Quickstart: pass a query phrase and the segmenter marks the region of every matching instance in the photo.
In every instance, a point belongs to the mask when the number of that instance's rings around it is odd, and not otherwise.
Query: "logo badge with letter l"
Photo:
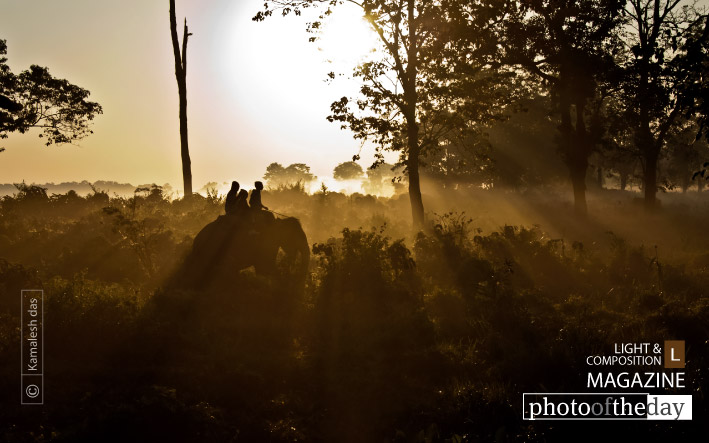
[[[685,368],[685,340],[666,340],[664,346],[664,368]]]

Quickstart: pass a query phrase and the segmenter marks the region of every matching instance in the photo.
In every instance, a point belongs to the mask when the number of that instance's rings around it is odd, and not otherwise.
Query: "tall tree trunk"
[[[620,177],[620,187],[621,191],[625,191],[627,186],[628,173],[624,171],[620,171],[619,173]]]
[[[685,173],[683,175],[682,173],[681,184],[682,194],[686,194],[689,188],[690,184],[690,180],[689,173]],[[685,167],[681,170],[686,170],[689,168]]]
[[[580,159],[576,159],[577,163],[571,167],[570,171],[574,197],[574,211],[576,215],[583,218],[587,216],[586,187],[586,167],[582,164],[577,164],[579,163],[583,163]]]
[[[651,212],[656,208],[657,178],[657,166],[659,154],[658,150],[653,148],[649,148],[646,153],[646,163],[644,173],[644,205],[646,211]]]
[[[635,135],[635,142],[638,150],[641,154],[644,163],[643,176],[644,207],[647,212],[653,211],[655,207],[655,199],[657,187],[657,162],[659,151],[655,154],[655,142],[652,132],[650,122],[650,111],[652,104],[652,100],[650,96],[650,78],[649,80],[651,50],[653,42],[641,42],[641,47],[643,54],[640,60],[640,79],[638,93],[639,100],[638,105],[638,110],[639,120]],[[655,0],[654,5],[658,8],[659,2]]]
[[[643,175],[644,207],[646,211],[651,212],[655,209],[657,186],[657,167],[660,151],[659,144],[655,139],[652,134],[650,126],[650,122],[647,111],[643,108],[643,102],[641,102],[640,119],[640,125],[635,138],[635,141],[642,155],[644,164]]]
[[[578,145],[581,141],[578,135],[579,131],[585,132],[585,127],[583,124],[583,116],[580,120],[582,127],[578,127],[579,118],[577,116],[577,133],[575,136],[573,126],[571,122],[571,102],[566,89],[563,85],[560,91],[561,123],[560,127],[562,148],[565,162],[569,170],[574,196],[574,211],[577,216],[586,217],[587,213],[586,194],[585,196],[586,186],[585,179],[588,165],[587,156],[583,155],[583,147]],[[577,115],[579,110],[577,105]]]
[[[586,188],[586,178],[588,167],[588,160],[590,153],[590,149],[588,145],[590,142],[585,123],[585,111],[586,99],[583,97],[576,97],[576,138],[575,143],[571,146],[572,152],[572,179],[574,188],[575,200],[575,212],[578,216],[587,217]]]
[[[416,87],[416,81],[418,73],[418,45],[417,36],[418,28],[415,13],[415,0],[408,0],[407,6],[409,41],[407,52],[408,65],[403,76],[404,97],[406,104],[404,111],[407,124],[407,137],[408,157],[407,162],[409,182],[409,193],[414,229],[419,230],[424,228],[424,210],[420,185],[419,168],[419,128],[417,120],[418,94]]]
[[[192,185],[191,162],[188,144],[187,105],[186,80],[186,51],[189,34],[187,24],[185,17],[183,36],[183,41],[181,51],[177,34],[177,30],[175,10],[175,0],[170,0],[170,22],[171,36],[175,62],[175,73],[178,86],[181,151],[184,194],[185,198],[192,196]]]
[[[407,123],[408,129],[408,165],[409,193],[412,215],[413,224],[415,229],[419,230],[424,227],[424,209],[422,199],[422,195],[420,187],[419,166],[418,126],[415,121]]]

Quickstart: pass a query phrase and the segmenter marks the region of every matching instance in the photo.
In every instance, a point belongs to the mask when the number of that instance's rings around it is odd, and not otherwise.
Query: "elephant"
[[[198,233],[193,242],[192,248],[177,276],[179,285],[187,289],[195,289],[207,287],[213,284],[228,283],[235,273],[253,265],[257,274],[269,276],[276,272],[279,249],[283,250],[285,257],[283,263],[287,264],[294,277],[303,282],[308,270],[310,254],[307,238],[298,219],[291,217],[277,219],[270,212],[257,211],[237,216],[231,215],[221,215],[214,221],[208,224]]]

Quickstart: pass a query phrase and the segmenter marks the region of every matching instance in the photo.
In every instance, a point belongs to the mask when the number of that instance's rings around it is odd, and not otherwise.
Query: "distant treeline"
[[[132,195],[137,188],[150,188],[152,184],[135,185],[128,183],[121,183],[114,181],[99,180],[92,183],[85,180],[80,182],[73,181],[71,182],[53,183],[35,184],[46,189],[48,194],[64,194],[71,190],[75,191],[79,195],[87,195],[93,192],[93,190],[105,192],[111,195],[116,194],[120,196],[125,196]],[[0,196],[13,195],[18,193],[18,188],[12,183],[8,184],[0,184]],[[173,190],[172,186],[167,183],[161,186],[166,194],[170,194]]]

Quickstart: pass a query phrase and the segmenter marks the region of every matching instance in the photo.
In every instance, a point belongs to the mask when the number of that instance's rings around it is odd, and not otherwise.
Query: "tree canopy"
[[[632,137],[635,151],[642,161],[646,209],[654,210],[658,183],[658,163],[667,147],[666,143],[672,135],[682,131],[682,127],[689,123],[683,117],[693,117],[702,107],[702,77],[706,77],[707,55],[707,18],[690,3],[679,0],[629,0],[625,7],[625,14],[628,18],[627,48],[622,63],[624,75],[619,94],[625,109],[622,115],[625,125]]]
[[[310,167],[303,163],[295,163],[285,167],[278,163],[274,162],[267,166],[266,172],[263,177],[266,181],[269,187],[276,188],[280,186],[286,186],[300,183],[304,185],[313,181],[318,178],[310,172]]]
[[[99,104],[88,100],[90,92],[65,80],[53,77],[45,67],[34,65],[18,74],[12,72],[6,62],[7,47],[5,39],[0,41],[0,138],[7,138],[11,132],[25,133],[32,128],[42,128],[39,138],[44,138],[46,145],[70,143],[83,138],[94,132],[90,129],[91,121],[103,111]]]
[[[253,20],[260,21],[278,11],[283,15],[299,15],[306,8],[322,7],[320,17],[308,24],[308,30],[314,32],[320,29],[321,23],[336,7],[345,4],[356,7],[378,37],[380,46],[373,57],[353,67],[352,76],[362,84],[358,96],[341,98],[332,103],[329,121],[340,123],[342,129],[351,130],[355,139],[372,142],[376,146],[375,163],[384,161],[383,151],[398,152],[407,176],[413,223],[418,230],[424,225],[424,209],[419,174],[421,158],[427,151],[440,149],[453,139],[463,142],[468,132],[478,130],[480,125],[499,115],[501,99],[506,95],[499,93],[499,71],[490,69],[486,50],[495,47],[487,41],[477,40],[497,17],[471,15],[469,10],[461,11],[462,4],[455,2],[437,2],[414,0],[323,1],[319,0],[272,0],[265,3],[265,9],[257,13]],[[453,17],[475,17],[475,32],[458,32]]]
[[[419,169],[430,176],[478,186],[490,187],[494,182],[516,186],[536,182],[545,173],[520,162],[520,158],[543,157],[539,161],[554,164],[547,148],[522,136],[519,141],[531,154],[509,156],[499,149],[508,137],[497,136],[493,144],[489,136],[501,120],[510,119],[510,109],[525,110],[532,103],[548,106],[534,112],[549,141],[553,141],[572,184],[576,214],[586,216],[586,180],[592,165],[597,182],[602,186],[604,170],[619,175],[622,190],[632,180],[643,184],[648,209],[653,205],[655,193],[668,180],[666,172],[658,169],[664,156],[683,151],[668,146],[680,140],[675,136],[691,126],[701,134],[707,134],[707,79],[709,28],[706,10],[689,0],[518,0],[500,2],[495,0],[362,0],[267,0],[253,20],[260,21],[274,14],[301,15],[309,8],[319,14],[305,29],[317,35],[328,16],[347,4],[359,10],[379,39],[380,45],[370,58],[352,68],[352,77],[360,82],[359,94],[333,101],[329,120],[352,132],[354,138],[376,146],[375,165],[384,161],[383,151],[397,151],[408,185],[414,227],[420,228],[425,220]]]
[[[560,122],[557,140],[560,154],[568,169],[573,187],[576,213],[585,217],[587,210],[585,194],[588,159],[594,149],[592,137],[589,131],[588,114],[598,109],[599,85],[608,79],[614,72],[614,57],[619,50],[619,44],[617,31],[622,22],[623,0],[565,0],[557,2],[535,1],[509,3],[505,20],[500,22],[497,31],[502,48],[501,61],[506,64],[522,68],[538,82],[554,100],[554,112],[559,116]]]
[[[364,171],[362,167],[358,164],[352,161],[341,163],[334,168],[333,172],[333,176],[335,180],[346,180],[359,179],[364,175]]]

